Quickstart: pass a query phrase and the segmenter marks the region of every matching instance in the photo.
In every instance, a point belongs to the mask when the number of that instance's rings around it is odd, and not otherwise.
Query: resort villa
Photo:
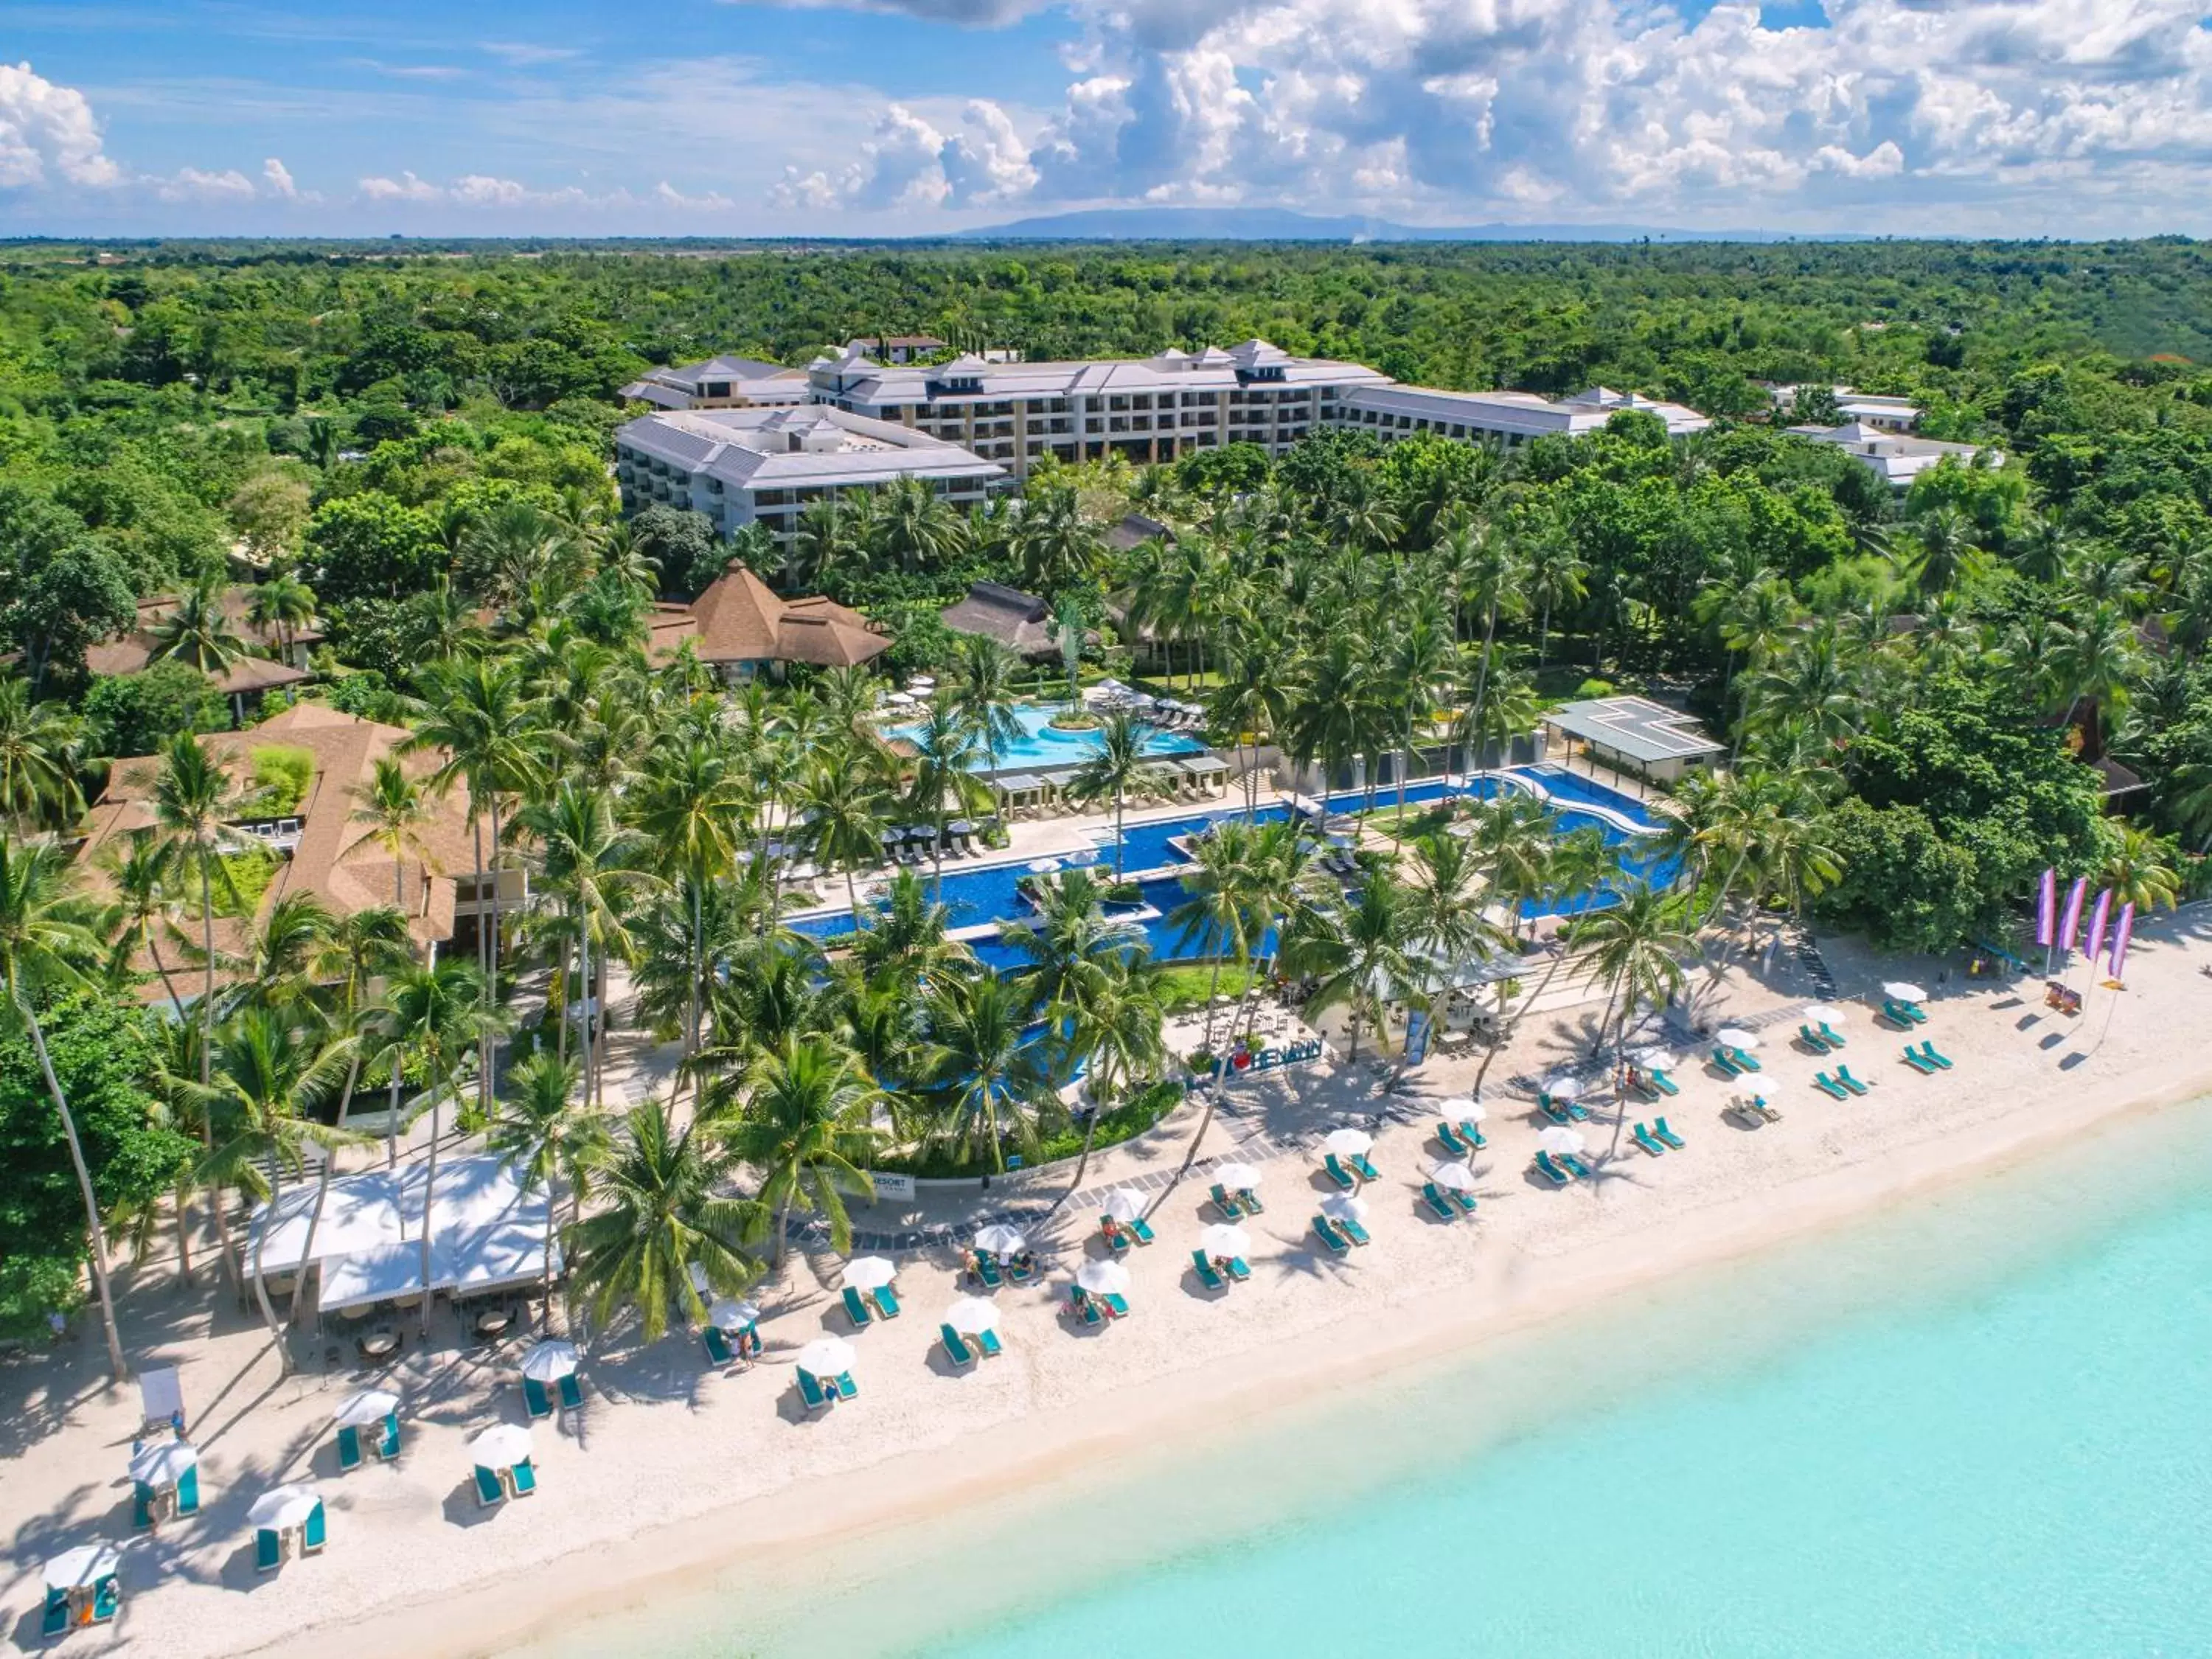
[[[249,700],[258,702],[263,692],[305,684],[316,678],[308,664],[310,649],[325,639],[320,626],[312,623],[281,629],[252,622],[249,614],[251,588],[234,586],[221,593],[220,608],[223,625],[246,644],[246,651],[208,677],[215,688],[231,701],[234,718],[243,720]],[[126,630],[86,650],[86,665],[93,674],[126,677],[141,672],[151,664],[161,643],[157,632],[164,621],[174,615],[185,601],[173,594],[138,600],[135,622]]]
[[[1874,423],[1854,419],[1835,427],[1796,426],[1787,429],[1812,441],[1841,448],[1896,490],[1904,491],[1921,472],[1951,459],[1964,465],[2002,466],[2006,459],[2002,451],[1986,446],[1938,441],[1885,428]]]
[[[1909,432],[1917,426],[1923,410],[1907,398],[1863,393],[1848,386],[1836,385],[1827,388],[1843,422],[1856,423],[1888,432]],[[1787,416],[1795,407],[1801,393],[1820,392],[1823,387],[1793,385],[1773,385],[1767,388],[1776,411]]]
[[[648,617],[651,657],[662,661],[689,644],[700,660],[720,672],[726,681],[740,681],[761,673],[780,676],[786,665],[798,663],[823,667],[849,667],[870,662],[890,648],[893,641],[858,613],[821,596],[787,599],[779,596],[750,571],[735,566],[688,605],[658,605]]]
[[[757,360],[729,356],[719,356],[699,363],[653,368],[638,380],[621,388],[623,399],[649,403],[668,410],[787,405],[807,402],[810,392],[804,372]]]

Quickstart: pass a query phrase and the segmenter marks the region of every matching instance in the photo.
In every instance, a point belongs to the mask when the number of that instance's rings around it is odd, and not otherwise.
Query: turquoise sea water
[[[725,1582],[681,1620],[689,1635],[720,1622],[718,1640],[697,1647],[636,1625],[599,1627],[597,1652],[915,1654],[956,1659],[1086,1659],[1099,1654],[2080,1655],[2212,1654],[2212,1112],[2201,1103],[2094,1137],[2060,1156],[1580,1316],[1564,1328],[1489,1346],[1459,1364],[1389,1382],[1192,1452],[1115,1472],[1114,1484],[963,1529],[964,1547],[884,1547],[883,1578],[859,1575],[782,1611],[759,1587]]]

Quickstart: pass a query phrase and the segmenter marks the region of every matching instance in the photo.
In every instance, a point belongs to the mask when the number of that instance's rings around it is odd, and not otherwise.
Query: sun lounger
[[[380,1431],[368,1449],[380,1460],[387,1461],[398,1456],[401,1445],[401,1433],[396,1415],[387,1416]]]
[[[1248,1264],[1240,1257],[1232,1256],[1228,1260],[1226,1270],[1230,1278],[1236,1282],[1245,1282],[1250,1278],[1250,1270]]]
[[[1553,1100],[1547,1093],[1539,1097],[1538,1104],[1540,1111],[1553,1122],[1563,1127],[1570,1126],[1572,1121],[1564,1105]]]
[[[258,1572],[266,1573],[276,1571],[282,1566],[283,1554],[282,1535],[274,1527],[257,1529],[255,1546],[255,1565]]]
[[[1814,1086],[1835,1099],[1841,1100],[1850,1098],[1849,1091],[1823,1072],[1817,1072],[1813,1079]]]
[[[1726,1048],[1716,1047],[1711,1054],[1711,1062],[1730,1078],[1743,1075],[1744,1069],[1735,1059],[1731,1051]]]
[[[1652,1134],[1672,1150],[1683,1150],[1686,1145],[1685,1141],[1671,1129],[1666,1119],[1662,1116],[1653,1120]]]
[[[579,1376],[572,1372],[558,1379],[558,1390],[561,1406],[565,1411],[580,1411],[584,1403]]]
[[[803,1369],[795,1369],[795,1378],[804,1405],[810,1413],[823,1409],[834,1402],[834,1392],[824,1388],[819,1379]]]
[[[1446,1194],[1463,1214],[1474,1214],[1478,1207],[1478,1201],[1472,1194],[1457,1189],[1445,1189]]]
[[[1211,1188],[1210,1197],[1218,1211],[1226,1219],[1233,1221],[1241,1218],[1244,1212],[1236,1200],[1229,1195],[1223,1186],[1218,1183]]]
[[[1351,1161],[1353,1169],[1362,1180],[1368,1182],[1378,1182],[1380,1178],[1379,1173],[1372,1164],[1366,1154],[1354,1155]]]
[[[1801,1024],[1798,1035],[1801,1041],[1815,1054],[1826,1054],[1830,1048],[1826,1040],[1808,1024]]]
[[[726,1366],[734,1364],[735,1356],[726,1336],[720,1328],[710,1325],[702,1331],[702,1343],[710,1364],[718,1366]]]
[[[1133,1235],[1139,1246],[1148,1246],[1156,1242],[1156,1235],[1144,1217],[1139,1216],[1126,1224],[1127,1231]]]
[[[1359,1222],[1348,1217],[1337,1221],[1336,1224],[1340,1231],[1356,1245],[1365,1246],[1371,1243],[1371,1239]]]
[[[508,1473],[514,1494],[517,1498],[534,1495],[536,1486],[534,1468],[529,1459],[525,1458],[513,1466]]]
[[[476,1493],[480,1507],[492,1507],[504,1501],[507,1495],[505,1486],[497,1472],[478,1465],[474,1470],[473,1474]]]
[[[1631,1137],[1639,1147],[1651,1156],[1663,1156],[1666,1148],[1653,1138],[1650,1131],[1643,1122],[1638,1121],[1635,1125]]]
[[[978,1357],[948,1322],[940,1325],[940,1340],[949,1360],[957,1368],[964,1368],[975,1363]]]
[[[830,1386],[834,1387],[836,1397],[842,1401],[853,1400],[857,1397],[858,1391],[857,1385],[850,1372],[840,1373]]]
[[[1018,1285],[1026,1284],[1036,1276],[1036,1269],[1033,1255],[1026,1252],[1007,1263],[1006,1273],[1008,1282]]]
[[[1765,1102],[1762,1097],[1750,1096],[1737,1096],[1732,1103],[1733,1108],[1740,1115],[1751,1121],[1755,1124],[1781,1121],[1782,1115]]]
[[[995,1331],[987,1329],[976,1334],[975,1340],[984,1358],[997,1358],[1003,1353],[1003,1346],[1000,1338]]]
[[[1436,1138],[1449,1157],[1455,1158],[1464,1158],[1471,1149],[1468,1144],[1449,1121],[1439,1121],[1436,1129]]]
[[[1457,1211],[1443,1196],[1432,1181],[1423,1185],[1422,1194],[1424,1202],[1440,1220],[1449,1221],[1456,1218]]]
[[[1651,1069],[1644,1072],[1644,1076],[1651,1086],[1662,1095],[1671,1097],[1679,1096],[1679,1087],[1664,1070]]]
[[[1255,1215],[1264,1212],[1264,1206],[1255,1190],[1250,1188],[1240,1189],[1237,1195],[1237,1200],[1248,1214]]]
[[[1834,1072],[1834,1079],[1855,1095],[1864,1096],[1871,1085],[1856,1078],[1850,1071],[1848,1066],[1839,1064]]]
[[[1756,1073],[1763,1070],[1762,1062],[1753,1054],[1740,1047],[1729,1050],[1731,1057],[1737,1066],[1745,1073]]]
[[[1883,1003],[1881,1013],[1895,1025],[1910,1028],[1925,1023],[1928,1018],[1925,1012],[1916,1006],[1892,1000]]]
[[[349,1470],[361,1465],[364,1462],[358,1426],[348,1425],[337,1429],[337,1438],[339,1463],[342,1470]]]
[[[1923,1058],[1939,1068],[1948,1070],[1952,1068],[1954,1062],[1934,1048],[1932,1038],[1921,1043],[1919,1051]]]
[[[870,1297],[878,1316],[885,1319],[895,1319],[900,1316],[901,1309],[893,1287],[888,1283],[872,1291]]]
[[[1337,1155],[1332,1152],[1326,1156],[1324,1166],[1326,1172],[1340,1188],[1349,1191],[1358,1185],[1357,1178],[1340,1164]]]
[[[872,1316],[856,1288],[847,1285],[842,1291],[842,1297],[844,1310],[850,1322],[855,1329],[865,1328],[871,1322]]]
[[[1326,1217],[1316,1215],[1312,1221],[1314,1232],[1333,1255],[1341,1256],[1347,1255],[1350,1248],[1349,1241],[1340,1233]]]
[[[527,1415],[533,1419],[547,1417],[552,1415],[553,1407],[544,1383],[537,1379],[526,1376],[522,1380]]]
[[[1572,1178],[1553,1162],[1548,1152],[1540,1149],[1534,1158],[1534,1167],[1556,1187],[1565,1187]]]
[[[1475,1152],[1487,1149],[1487,1140],[1476,1125],[1470,1120],[1462,1120],[1458,1127],[1460,1133],[1469,1147]]]
[[[1578,1180],[1588,1180],[1592,1178],[1590,1169],[1581,1161],[1577,1156],[1571,1153],[1554,1154],[1554,1161],[1572,1177]]]
[[[988,1252],[976,1251],[975,1255],[976,1273],[984,1285],[992,1289],[999,1288],[1004,1283],[1001,1272],[994,1257]]]
[[[1104,1294],[1103,1298],[1112,1318],[1117,1321],[1129,1316],[1130,1309],[1125,1297],[1119,1293],[1109,1292]]]
[[[1218,1291],[1226,1289],[1225,1282],[1203,1249],[1194,1249],[1193,1254],[1194,1269],[1202,1285],[1208,1291]]]
[[[1903,1052],[1902,1057],[1905,1063],[1923,1075],[1933,1075],[1939,1068],[1927,1060],[1912,1046],[1907,1044]]]
[[[1083,1324],[1094,1327],[1103,1323],[1104,1316],[1099,1308],[1079,1285],[1071,1288],[1068,1305],[1071,1312],[1076,1315]]]
[[[1133,1249],[1133,1240],[1126,1231],[1109,1231],[1109,1218],[1102,1218],[1101,1233],[1113,1255],[1119,1257]]]
[[[1845,1047],[1845,1038],[1826,1021],[1823,1020],[1817,1028],[1820,1036],[1832,1051]]]

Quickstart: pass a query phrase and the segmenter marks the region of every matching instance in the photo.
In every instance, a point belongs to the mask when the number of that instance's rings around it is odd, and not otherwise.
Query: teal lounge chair
[[[1216,1183],[1211,1189],[1210,1196],[1217,1209],[1225,1218],[1232,1221],[1241,1218],[1244,1212],[1236,1200],[1230,1196],[1221,1184]]]
[[[1553,1122],[1563,1127],[1570,1126],[1572,1121],[1564,1105],[1554,1102],[1547,1092],[1539,1095],[1538,1104],[1541,1112]]]
[[[1672,1150],[1683,1150],[1686,1143],[1673,1131],[1662,1115],[1653,1121],[1652,1131],[1653,1135]]]
[[[534,1467],[527,1457],[512,1466],[509,1475],[514,1494],[518,1498],[534,1495],[536,1486]]]
[[[1035,1275],[1033,1257],[1025,1253],[1009,1261],[1006,1269],[1006,1275],[1009,1282],[1018,1285],[1028,1283]]]
[[[1462,1135],[1470,1148],[1475,1151],[1486,1150],[1487,1146],[1486,1139],[1472,1120],[1462,1120],[1458,1127]]]
[[[1156,1236],[1145,1218],[1139,1215],[1127,1224],[1127,1231],[1133,1235],[1139,1246],[1148,1246],[1156,1242]]]
[[[1798,1035],[1801,1041],[1816,1054],[1826,1054],[1829,1050],[1829,1046],[1826,1039],[1808,1024],[1801,1024]]]
[[[1838,1064],[1834,1074],[1835,1080],[1857,1097],[1865,1095],[1871,1085],[1867,1082],[1858,1079],[1850,1073],[1848,1065]]]
[[[1117,1257],[1128,1252],[1133,1248],[1133,1239],[1125,1231],[1109,1232],[1106,1228],[1111,1218],[1102,1217],[1101,1228],[1102,1237],[1107,1242],[1111,1254]]]
[[[1313,1231],[1332,1255],[1341,1256],[1347,1255],[1350,1248],[1349,1241],[1340,1233],[1326,1217],[1316,1215],[1312,1221]]]
[[[977,1334],[975,1339],[983,1356],[987,1358],[999,1357],[1003,1352],[1003,1346],[996,1332],[987,1329]]]
[[[187,1516],[196,1514],[200,1507],[200,1495],[198,1469],[196,1465],[183,1471],[177,1483],[175,1510],[179,1516]]]
[[[1948,1070],[1952,1068],[1954,1062],[1934,1048],[1932,1039],[1923,1041],[1920,1047],[1920,1053],[1924,1059],[1941,1069]]]
[[[567,1411],[580,1411],[584,1404],[580,1376],[572,1372],[559,1378],[558,1389],[562,1407]]]
[[[1902,1057],[1905,1062],[1922,1075],[1932,1075],[1938,1068],[1926,1059],[1913,1046],[1908,1045],[1904,1049]]]
[[[857,1385],[850,1372],[838,1374],[833,1385],[836,1397],[842,1401],[848,1401],[857,1397]]]
[[[1644,1122],[1638,1121],[1635,1125],[1631,1137],[1639,1147],[1651,1156],[1662,1156],[1667,1149],[1654,1139]]]
[[[702,1331],[702,1343],[710,1364],[718,1366],[726,1366],[734,1363],[734,1353],[726,1335],[717,1328],[710,1325]]]
[[[1111,1317],[1117,1321],[1128,1316],[1130,1310],[1125,1297],[1119,1293],[1105,1293],[1103,1298]]]
[[[401,1447],[401,1431],[396,1413],[386,1416],[382,1431],[377,1441],[372,1443],[371,1449],[381,1460],[389,1461],[398,1456]]]
[[[884,1319],[895,1319],[900,1316],[901,1310],[894,1289],[889,1283],[878,1288],[871,1293],[871,1299],[878,1315]]]
[[[1678,1096],[1680,1091],[1678,1086],[1664,1070],[1647,1070],[1644,1074],[1651,1085],[1660,1094],[1669,1097]]]
[[[1371,1243],[1371,1239],[1360,1223],[1347,1217],[1335,1223],[1340,1231],[1356,1245],[1365,1246]]]
[[[795,1369],[795,1377],[805,1407],[810,1413],[824,1409],[833,1402],[834,1394],[824,1389],[819,1380],[803,1369]]]
[[[553,1410],[551,1401],[543,1382],[526,1375],[522,1380],[527,1415],[533,1419],[551,1416]]]
[[[1221,1291],[1226,1289],[1225,1282],[1203,1249],[1194,1249],[1192,1254],[1194,1271],[1202,1286],[1209,1291]]]
[[[1842,1049],[1845,1045],[1845,1038],[1824,1019],[1818,1027],[1819,1033],[1832,1050]]]
[[[1456,1218],[1457,1211],[1444,1197],[1433,1182],[1425,1182],[1422,1190],[1423,1201],[1439,1220],[1449,1221]]]
[[[135,1530],[145,1530],[153,1527],[154,1490],[143,1483],[134,1482],[132,1505],[132,1523]]]
[[[1094,1327],[1103,1324],[1104,1317],[1099,1308],[1079,1286],[1073,1286],[1070,1291],[1069,1309],[1085,1326]]]
[[[1241,1190],[1237,1195],[1238,1201],[1248,1214],[1255,1215],[1264,1212],[1264,1206],[1255,1189],[1246,1188]]]
[[[1555,1162],[1572,1177],[1578,1180],[1588,1180],[1592,1178],[1590,1170],[1574,1154],[1555,1154]]]
[[[69,1593],[64,1589],[49,1588],[46,1592],[41,1621],[41,1635],[47,1638],[58,1637],[66,1632],[70,1626]]]
[[[864,1328],[872,1322],[872,1316],[856,1288],[846,1285],[842,1291],[842,1306],[849,1322],[855,1329]]]
[[[1743,1072],[1756,1073],[1763,1070],[1763,1065],[1755,1055],[1747,1050],[1738,1048],[1729,1051],[1735,1063]]]
[[[257,1529],[255,1542],[255,1565],[258,1572],[265,1573],[277,1571],[283,1564],[283,1555],[282,1536],[273,1527]]]
[[[947,1322],[940,1324],[940,1340],[949,1360],[956,1368],[963,1369],[976,1363],[977,1355],[963,1339],[958,1332]]]
[[[1534,1158],[1534,1167],[1556,1187],[1565,1187],[1572,1178],[1553,1162],[1548,1152],[1540,1149]]]
[[[1239,1283],[1248,1281],[1251,1274],[1249,1266],[1241,1257],[1231,1257],[1228,1261],[1227,1271],[1231,1279]]]
[[[1731,1050],[1717,1047],[1711,1053],[1712,1063],[1729,1077],[1738,1077],[1743,1074],[1744,1068],[1736,1061]]]
[[[989,1252],[975,1251],[977,1274],[986,1286],[994,1289],[1000,1287],[1003,1282],[1001,1272],[994,1258]]]
[[[1816,1073],[1813,1079],[1814,1086],[1838,1101],[1850,1098],[1849,1091],[1823,1072]]]
[[[1474,1214],[1478,1207],[1478,1201],[1472,1194],[1455,1189],[1446,1189],[1446,1194],[1454,1203],[1462,1214]]]
[[[1327,1174],[1341,1189],[1350,1191],[1357,1186],[1357,1178],[1342,1166],[1335,1154],[1332,1152],[1326,1156],[1324,1167]]]
[[[338,1459],[342,1471],[352,1469],[360,1466],[364,1460],[358,1426],[349,1425],[340,1426],[337,1433]]]
[[[496,1472],[479,1465],[474,1468],[474,1482],[479,1507],[493,1507],[504,1501],[507,1494],[504,1484]]]
[[[303,1554],[320,1553],[327,1540],[326,1516],[323,1505],[319,1502],[310,1512],[301,1531],[301,1550]]]
[[[1368,1182],[1379,1182],[1381,1177],[1365,1153],[1354,1155],[1351,1161],[1353,1169],[1362,1180]]]
[[[1436,1139],[1449,1158],[1464,1158],[1472,1148],[1450,1122],[1440,1121],[1436,1127]]]

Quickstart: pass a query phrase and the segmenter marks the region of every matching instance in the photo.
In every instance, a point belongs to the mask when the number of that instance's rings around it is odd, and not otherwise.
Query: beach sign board
[[[915,1177],[909,1174],[879,1172],[871,1172],[873,1197],[878,1202],[886,1200],[910,1201],[916,1196]]]

